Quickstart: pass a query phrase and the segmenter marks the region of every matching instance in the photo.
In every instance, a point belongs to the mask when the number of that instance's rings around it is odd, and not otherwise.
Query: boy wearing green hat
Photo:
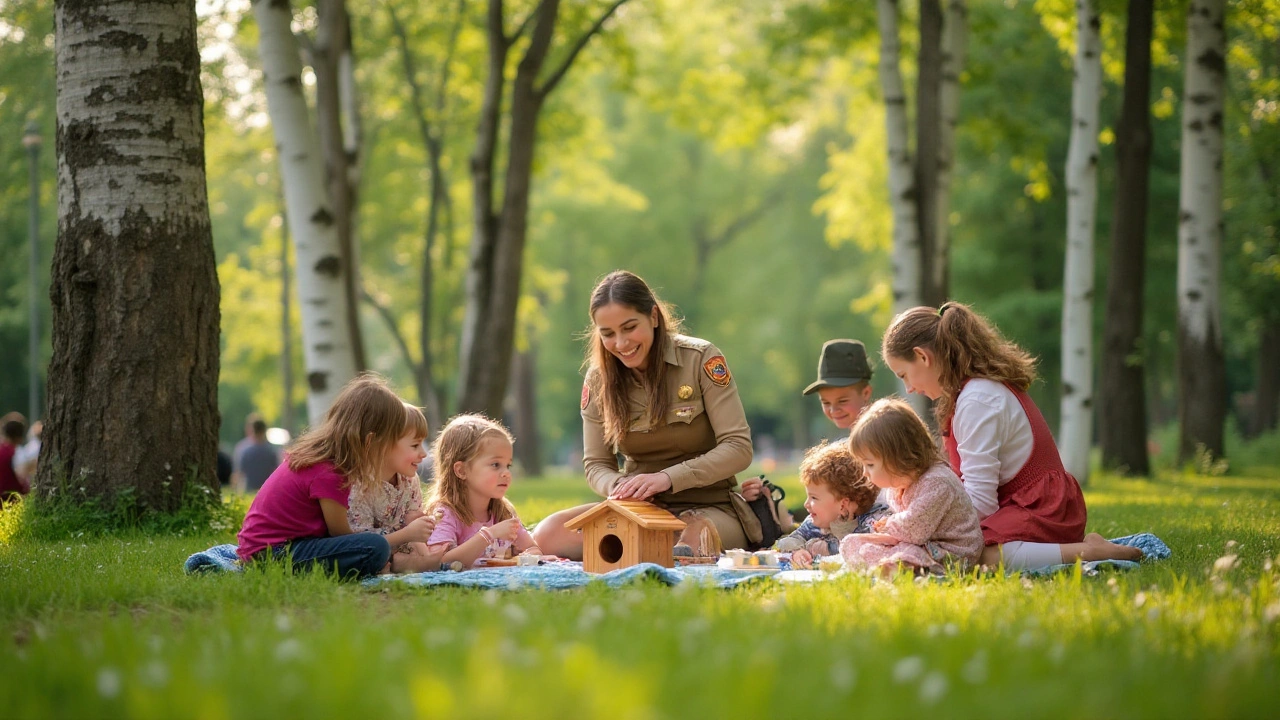
[[[802,392],[807,395],[817,392],[825,415],[840,429],[845,430],[851,427],[871,401],[872,391],[869,383],[872,373],[865,347],[861,341],[846,339],[835,339],[825,342],[822,348],[818,365],[818,378]]]
[[[872,391],[869,383],[872,373],[866,349],[862,342],[849,339],[833,339],[824,343],[820,355],[816,380],[804,389],[803,395],[817,393],[821,402],[824,415],[843,431],[849,429],[871,402]],[[763,493],[763,478],[750,478],[742,482],[740,492],[745,499],[752,501]]]

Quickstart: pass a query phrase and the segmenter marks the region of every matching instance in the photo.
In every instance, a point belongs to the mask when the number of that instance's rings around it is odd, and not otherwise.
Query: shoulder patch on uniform
[[[580,410],[585,410],[590,400],[590,391],[588,383],[584,382],[582,389],[580,405]]]
[[[711,381],[715,384],[722,387],[728,386],[732,379],[731,374],[727,366],[724,356],[720,355],[716,355],[706,361],[703,365],[703,369]]]

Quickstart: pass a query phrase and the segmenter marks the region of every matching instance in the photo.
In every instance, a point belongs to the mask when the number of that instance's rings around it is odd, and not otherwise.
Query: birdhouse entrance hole
[[[601,540],[599,544],[599,554],[604,561],[608,563],[616,563],[622,558],[623,552],[623,543],[616,535],[610,534],[606,534]]]

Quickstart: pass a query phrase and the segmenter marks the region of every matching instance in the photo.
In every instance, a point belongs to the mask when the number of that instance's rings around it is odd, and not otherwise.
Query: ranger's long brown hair
[[[882,357],[915,362],[913,349],[918,347],[932,351],[938,359],[942,394],[936,403],[934,411],[940,428],[947,428],[954,412],[956,400],[964,381],[974,378],[983,378],[1012,385],[1025,391],[1036,378],[1036,359],[1014,343],[1002,337],[991,323],[968,306],[957,302],[946,302],[937,310],[922,305],[903,312],[892,321],[882,340]]]
[[[376,475],[387,453],[410,428],[425,428],[426,422],[418,408],[407,405],[389,388],[385,379],[375,373],[365,373],[350,381],[339,393],[319,426],[310,429],[298,439],[288,452],[288,465],[294,472],[329,460],[345,479],[345,486],[367,486],[379,480]]]
[[[668,305],[660,300],[643,279],[628,271],[618,270],[606,275],[593,290],[589,308],[591,323],[586,331],[587,345],[584,366],[587,370],[587,380],[592,396],[598,398],[602,415],[605,441],[616,447],[628,430],[629,416],[627,385],[629,369],[619,360],[605,349],[594,321],[594,314],[600,308],[610,304],[622,305],[648,317],[657,309],[657,321],[642,381],[646,391],[651,427],[657,427],[664,423],[670,395],[666,391],[667,369],[665,354],[681,326]]]

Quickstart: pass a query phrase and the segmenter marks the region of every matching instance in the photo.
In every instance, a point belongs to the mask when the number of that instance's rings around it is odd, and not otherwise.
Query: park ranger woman
[[[761,541],[761,523],[737,491],[736,473],[746,470],[752,459],[750,432],[734,380],[724,356],[708,341],[680,335],[678,322],[642,279],[628,271],[614,271],[601,280],[592,293],[586,364],[588,369],[581,396],[584,443],[584,466],[588,483],[601,497],[650,501],[680,517],[688,525],[678,539],[676,554],[717,555],[723,549],[748,547]],[[564,523],[593,506],[587,505],[558,512],[545,519],[534,531],[535,540],[544,551],[576,559],[582,556],[582,536],[564,528]],[[620,469],[617,459],[619,452],[625,461]]]

